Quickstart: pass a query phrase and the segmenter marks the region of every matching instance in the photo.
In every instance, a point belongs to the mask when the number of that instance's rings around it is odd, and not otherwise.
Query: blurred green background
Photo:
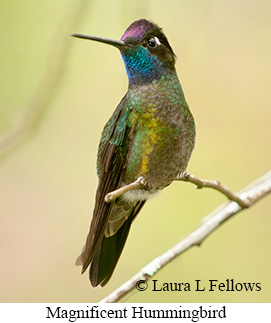
[[[0,3],[1,48],[0,53],[0,147],[3,151],[0,161],[0,249],[1,253],[0,280],[0,302],[96,302],[127,280],[149,261],[164,252],[197,226],[203,217],[226,199],[214,190],[195,190],[193,185],[186,183],[174,183],[156,198],[148,202],[134,223],[122,255],[110,283],[104,288],[93,289],[88,282],[88,274],[80,276],[80,269],[73,264],[84,243],[89,228],[97,182],[96,169],[96,153],[101,130],[127,89],[127,79],[124,66],[118,51],[111,47],[70,37],[71,33],[83,33],[119,39],[130,23],[139,18],[151,19],[163,28],[178,58],[176,67],[187,99],[197,124],[197,140],[188,171],[202,178],[219,179],[234,190],[239,190],[270,169],[271,151],[270,147],[271,39],[271,2],[267,0],[199,0],[71,1],[22,1],[8,0]],[[193,248],[163,269],[153,278],[163,282],[194,282],[196,278],[204,281],[233,279],[237,282],[260,282],[262,290],[258,292],[135,292],[125,301],[134,302],[271,302],[270,261],[270,216],[271,198],[267,197],[252,208],[236,216],[208,238],[200,248]],[[19,138],[25,138],[20,144],[5,150]]]

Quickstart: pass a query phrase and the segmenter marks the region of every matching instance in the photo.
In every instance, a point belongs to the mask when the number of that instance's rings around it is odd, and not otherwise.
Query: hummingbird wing
[[[118,188],[121,182],[121,176],[126,166],[127,157],[129,153],[129,148],[131,144],[131,138],[129,135],[133,129],[128,124],[128,118],[130,109],[125,96],[122,100],[105,126],[102,135],[98,151],[97,170],[98,170],[99,182],[96,195],[94,211],[89,233],[87,237],[86,243],[81,254],[76,261],[76,265],[82,265],[82,273],[86,270],[91,262],[90,277],[93,286],[97,286],[101,282],[107,280],[103,284],[107,282],[112,274],[121,253],[127,237],[131,223],[143,205],[145,201],[136,202],[124,213],[124,217],[128,220],[122,222],[114,231],[110,237],[105,237],[105,231],[117,202],[117,200],[107,204],[104,200],[106,194]]]
[[[108,237],[104,236],[102,242],[99,246],[92,262],[91,263],[89,273],[89,278],[93,287],[100,285],[103,287],[109,280],[114,270],[122,251],[126,241],[130,228],[132,222],[143,206],[146,201],[139,201],[133,209],[129,217],[115,235]]]

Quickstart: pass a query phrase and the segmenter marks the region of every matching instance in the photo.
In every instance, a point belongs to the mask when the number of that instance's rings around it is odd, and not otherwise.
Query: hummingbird
[[[177,175],[185,171],[195,143],[195,123],[187,103],[175,69],[175,63],[176,57],[162,29],[154,23],[145,19],[141,19],[131,23],[119,41],[106,38],[73,33],[73,37],[96,41],[116,47],[120,52],[125,65],[128,78],[128,88],[127,92],[104,127],[98,149],[97,160],[98,187],[96,193],[95,203],[92,220],[86,242],[81,254],[77,259],[76,264],[82,266],[82,274],[89,268],[89,278],[93,287],[99,286],[103,287],[108,282],[112,275],[123,249],[132,223],[148,199],[155,195],[173,182]],[[147,185],[142,188],[129,191],[109,203],[105,202],[105,196],[110,192],[136,181],[139,177],[143,177]]]

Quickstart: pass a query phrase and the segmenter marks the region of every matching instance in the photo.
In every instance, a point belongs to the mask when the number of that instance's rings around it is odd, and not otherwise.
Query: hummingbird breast
[[[182,89],[176,74],[164,76],[160,79],[145,85],[136,86],[129,90],[129,100],[131,107],[131,112],[129,116],[129,127],[131,127],[130,138],[131,145],[125,171],[123,178],[123,182],[127,184],[135,180],[142,175],[151,187],[150,191],[139,190],[127,195],[126,198],[130,200],[140,194],[141,199],[148,198],[150,194],[155,193],[171,183],[176,178],[177,174],[185,170],[192,151],[194,146],[195,136],[195,128],[194,121],[184,97]]]

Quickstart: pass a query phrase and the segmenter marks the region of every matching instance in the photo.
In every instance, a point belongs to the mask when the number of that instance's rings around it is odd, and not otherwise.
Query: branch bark
[[[143,177],[139,177],[137,180],[127,185],[123,186],[116,190],[109,193],[105,196],[105,202],[109,203],[111,202],[122,195],[126,192],[137,189],[139,189],[143,188],[148,185],[145,181]]]
[[[229,200],[234,201],[239,204],[241,208],[246,208],[251,206],[254,201],[249,198],[244,199],[240,197],[239,194],[232,191],[226,186],[221,183],[221,182],[217,180],[201,179],[187,172],[185,172],[178,175],[175,180],[178,181],[182,181],[189,182],[196,185],[198,189],[206,187],[215,189],[227,197]],[[105,202],[109,203],[121,196],[125,193],[132,190],[145,188],[150,189],[151,187],[146,181],[143,177],[139,177],[137,180],[129,184],[125,185],[121,187],[116,190],[109,193],[105,196]]]
[[[204,187],[216,189],[217,190],[227,197],[229,200],[234,201],[239,204],[241,208],[246,208],[251,206],[253,202],[254,201],[249,198],[244,199],[240,197],[239,194],[232,191],[226,186],[221,183],[220,181],[216,180],[202,179],[198,178],[191,174],[187,172],[181,174],[179,174],[175,180],[186,181],[196,185],[198,189],[204,188]]]
[[[130,279],[110,294],[100,301],[102,303],[111,303],[118,302],[126,296],[136,287],[138,282],[142,280],[147,281],[172,260],[189,249],[194,246],[199,246],[206,238],[226,221],[241,211],[248,207],[247,205],[243,207],[235,202],[232,201],[223,203],[207,216],[208,220],[202,224],[195,230],[178,243],[163,254],[157,257],[144,267]],[[243,201],[249,200],[251,206],[267,195],[271,193],[271,171],[253,182],[246,187],[238,194],[239,198]]]

